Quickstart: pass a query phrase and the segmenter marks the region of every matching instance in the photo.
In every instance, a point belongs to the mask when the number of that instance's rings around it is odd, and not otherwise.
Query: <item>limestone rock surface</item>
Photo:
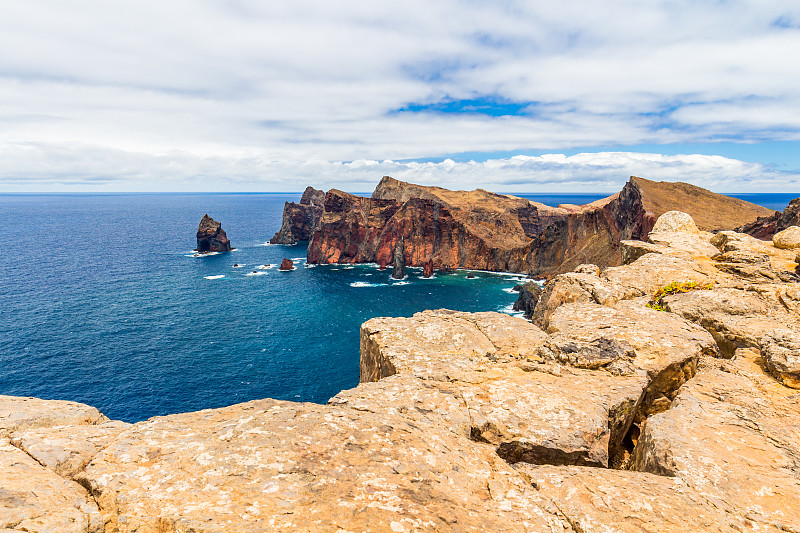
[[[669,410],[648,418],[633,454],[633,467],[638,470],[681,478],[695,491],[719,509],[740,514],[753,523],[789,531],[800,531],[800,515],[794,511],[800,507],[800,403],[795,390],[780,385],[760,366],[758,352],[744,349],[738,351],[735,359],[717,368],[704,369],[682,388]]]
[[[664,232],[683,232],[696,234],[700,232],[691,216],[681,211],[672,210],[660,215],[653,227],[651,231],[655,233]]]
[[[788,387],[800,389],[800,334],[794,331],[782,328],[777,328],[761,339],[761,353],[767,369],[782,383]]]

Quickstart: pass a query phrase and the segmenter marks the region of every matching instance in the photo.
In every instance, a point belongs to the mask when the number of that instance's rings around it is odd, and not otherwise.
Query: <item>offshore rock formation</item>
[[[301,240],[309,240],[322,214],[325,196],[324,192],[307,186],[299,203],[286,202],[284,207],[282,227],[270,240],[270,244],[293,244]]]
[[[789,203],[782,213],[775,211],[772,215],[759,217],[756,221],[742,226],[736,229],[737,232],[746,233],[759,239],[768,240],[772,238],[775,234],[792,226],[800,226],[800,198],[796,198]]]
[[[197,232],[197,246],[196,251],[200,253],[217,252],[225,252],[233,250],[225,232],[221,227],[221,223],[216,221],[207,214],[205,214],[200,223]]]
[[[326,193],[323,213],[309,242],[308,263],[391,263],[399,239],[404,239],[405,265],[421,267],[431,261],[434,269],[453,268],[524,272],[541,278],[568,271],[583,263],[609,266],[622,264],[620,240],[645,239],[660,214],[678,209],[691,214],[699,228],[706,231],[730,229],[772,212],[768,209],[740,200],[719,195],[688,184],[659,182],[632,177],[620,193],[586,205],[562,205],[555,208],[508,195],[495,194],[484,190],[458,191],[415,185],[384,176],[370,199],[334,190]]]
[[[404,239],[402,236],[396,243],[393,256],[393,271],[391,275],[392,279],[402,279],[406,276],[405,259]]]
[[[534,311],[534,323],[493,312],[424,311],[407,318],[374,318],[361,325],[361,384],[333,397],[326,406],[261,399],[224,408],[154,418],[132,425],[107,420],[97,409],[75,403],[0,396],[0,531],[119,532],[363,531],[367,532],[488,531],[567,533],[606,532],[800,532],[800,359],[800,288],[783,280],[795,268],[794,253],[737,232],[687,232],[687,223],[674,231],[652,232],[647,243],[628,241],[621,245],[638,251],[627,265],[599,270],[589,264],[549,280]],[[680,281],[702,281],[702,289],[666,294],[661,311],[647,306],[655,289]]]
[[[279,270],[283,271],[287,271],[294,270],[294,265],[292,260],[287,258],[284,258],[281,263],[279,269]]]

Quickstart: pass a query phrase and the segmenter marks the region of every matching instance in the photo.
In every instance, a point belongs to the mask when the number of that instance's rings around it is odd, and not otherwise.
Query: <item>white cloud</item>
[[[272,159],[260,153],[230,153],[223,156],[211,156],[180,151],[158,154],[113,150],[101,146],[23,144],[0,148],[0,159],[7,162],[9,168],[25,167],[24,171],[0,170],[0,192],[54,190],[68,185],[75,191],[110,190],[148,191],[214,190],[239,191],[295,191],[309,185],[324,189],[338,188],[354,192],[370,192],[384,174],[407,181],[456,189],[483,188],[499,192],[535,193],[544,192],[617,192],[632,174],[664,181],[688,181],[720,192],[773,191],[796,191],[800,182],[800,174],[779,171],[757,164],[723,157],[692,154],[669,156],[658,154],[619,152],[582,153],[569,155],[555,153],[538,156],[518,156],[477,161],[405,162],[363,159],[344,162],[315,159],[299,162],[283,159]]]
[[[192,173],[198,173],[207,189],[222,190],[233,185],[274,191],[285,187],[282,176],[302,176],[319,160],[333,180],[338,161],[441,157],[460,152],[528,151],[675,142],[696,143],[716,139],[773,141],[800,139],[797,88],[800,84],[800,65],[794,56],[800,45],[800,8],[796,1],[592,1],[483,3],[472,0],[411,1],[399,3],[356,1],[235,2],[174,0],[170,2],[38,1],[5,1],[0,19],[0,48],[14,52],[0,55],[0,190],[40,188],[42,179],[56,180],[60,187],[93,185],[132,190],[193,188]],[[443,97],[468,98],[489,94],[524,102],[537,102],[530,117],[499,117],[389,113],[410,103],[435,102]],[[765,179],[779,187],[788,186],[787,177],[761,166]],[[511,178],[521,169],[509,163],[497,167]],[[609,184],[603,174],[597,169],[595,188]],[[429,176],[445,179],[440,167]],[[458,164],[450,173],[467,172]]]

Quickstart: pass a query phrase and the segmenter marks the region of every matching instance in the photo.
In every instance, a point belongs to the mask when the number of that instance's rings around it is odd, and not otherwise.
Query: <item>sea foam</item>
[[[212,275],[210,276],[204,276],[204,279],[212,280],[224,278],[226,276],[224,275]]]

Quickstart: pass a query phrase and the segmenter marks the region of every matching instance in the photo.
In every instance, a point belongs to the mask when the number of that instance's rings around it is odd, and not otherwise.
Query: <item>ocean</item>
[[[421,279],[421,269],[410,268],[408,279],[398,283],[374,265],[341,266],[305,265],[306,246],[264,245],[280,226],[284,201],[299,201],[300,194],[253,194],[0,194],[0,246],[5,251],[0,272],[0,394],[70,400],[94,405],[110,418],[133,422],[154,416],[224,406],[254,399],[270,398],[321,403],[359,381],[359,325],[375,316],[408,316],[423,309],[444,308],[467,311],[511,311],[519,276],[479,272],[470,280],[463,271]],[[195,232],[204,213],[220,221],[237,251],[194,258]],[[590,202],[605,194],[565,194],[561,195],[520,195],[547,204]],[[736,195],[775,209],[782,209],[795,194]],[[276,268],[284,257],[295,260],[296,271],[280,272]]]

